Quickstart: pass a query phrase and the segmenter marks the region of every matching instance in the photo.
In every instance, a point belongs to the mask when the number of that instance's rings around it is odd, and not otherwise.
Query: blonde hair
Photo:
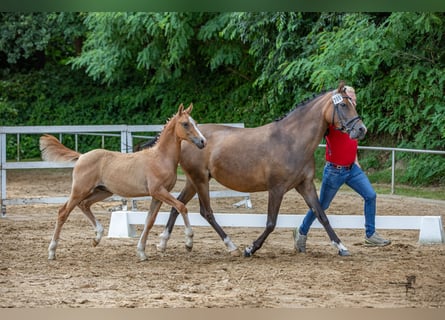
[[[355,108],[356,104],[356,97],[354,88],[349,86],[345,86],[344,89],[345,87],[345,92],[351,99],[354,106]]]

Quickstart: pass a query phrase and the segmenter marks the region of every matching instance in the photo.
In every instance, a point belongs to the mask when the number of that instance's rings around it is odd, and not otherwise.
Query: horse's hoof
[[[351,255],[349,251],[344,249],[340,250],[339,250],[338,254],[340,255],[338,256],[349,256]]]
[[[99,243],[99,241],[95,239],[92,240],[93,247],[96,247]]]
[[[234,257],[238,257],[241,256],[241,253],[239,249],[237,247],[237,249],[230,251],[230,255]]]
[[[189,246],[185,245],[186,250],[189,252],[191,252],[193,248],[193,246]]]
[[[48,259],[49,260],[56,260],[55,254],[49,254]]]
[[[248,247],[246,249],[245,247],[244,253],[244,257],[251,257],[252,255],[252,248]]]

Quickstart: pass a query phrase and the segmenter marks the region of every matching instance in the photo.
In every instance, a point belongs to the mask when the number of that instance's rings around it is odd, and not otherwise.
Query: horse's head
[[[190,115],[194,104],[190,104],[188,108],[184,109],[182,102],[176,115],[176,127],[175,125],[176,136],[182,140],[188,141],[196,145],[200,149],[204,148],[207,142],[206,138],[202,134],[193,118]]]
[[[345,86],[344,82],[341,81],[337,90],[332,93],[332,115],[330,123],[340,130],[349,134],[350,138],[355,139],[362,139],[365,137],[367,130],[356,110],[356,98],[354,89],[349,86]]]

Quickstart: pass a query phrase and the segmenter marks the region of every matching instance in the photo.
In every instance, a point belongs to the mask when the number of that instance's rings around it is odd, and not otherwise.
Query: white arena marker
[[[137,224],[145,224],[145,218],[147,213],[143,214],[139,214],[144,217],[137,223],[130,223],[128,216],[129,211],[117,211],[112,213],[109,228],[108,237],[121,238],[136,237],[136,231],[134,225]]]
[[[376,225],[377,229],[397,230],[419,230],[419,244],[445,243],[442,221],[440,216],[376,216]],[[108,237],[137,237],[134,225],[144,225],[147,212],[133,211],[114,211],[111,216]],[[266,225],[267,214],[214,213],[217,222],[223,227],[257,227],[264,228]],[[346,229],[364,229],[364,220],[363,215],[328,215],[328,218],[333,228]],[[283,214],[278,216],[276,228],[294,228],[299,225],[304,217],[304,215],[288,214]],[[189,213],[190,222],[192,226],[209,226],[208,222],[197,213]],[[154,225],[165,225],[168,219],[169,212],[159,212]],[[312,228],[323,228],[319,222],[315,221]],[[176,221],[176,225],[184,226],[181,215],[180,218]]]
[[[441,216],[426,216],[422,217],[420,229],[419,239],[419,243],[424,244],[441,243],[445,243],[444,236],[444,232],[442,223]]]

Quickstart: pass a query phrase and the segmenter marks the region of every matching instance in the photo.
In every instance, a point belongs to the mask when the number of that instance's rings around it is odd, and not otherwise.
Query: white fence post
[[[4,165],[6,162],[6,134],[0,132],[0,183],[1,195],[0,204],[1,216],[5,218],[6,212],[6,205],[5,205],[3,200],[6,199],[6,168],[5,170]]]

